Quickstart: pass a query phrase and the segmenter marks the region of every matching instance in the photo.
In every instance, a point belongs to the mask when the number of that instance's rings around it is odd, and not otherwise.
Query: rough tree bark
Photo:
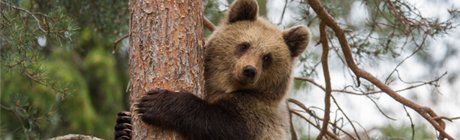
[[[157,88],[162,88],[172,90],[185,90],[199,94],[203,93],[204,88],[203,67],[203,47],[204,43],[203,39],[202,10],[202,0],[129,0],[130,17],[129,50],[129,61],[130,87],[131,91],[130,98],[133,126],[132,139],[175,139],[182,138],[177,133],[165,131],[159,128],[153,128],[143,123],[138,116],[134,105],[147,91]]]

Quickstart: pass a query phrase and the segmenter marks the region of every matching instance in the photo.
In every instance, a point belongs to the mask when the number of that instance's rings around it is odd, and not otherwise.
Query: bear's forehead
[[[225,25],[222,29],[220,35],[223,37],[227,38],[237,43],[238,42],[246,42],[253,43],[253,45],[270,46],[274,46],[285,45],[284,40],[282,36],[282,30],[281,30],[277,27],[266,22],[261,20],[256,20],[258,21],[245,21],[234,23],[235,24]]]
[[[281,36],[282,32],[279,28],[263,20],[259,20],[255,21],[243,21],[224,26],[224,31],[228,31],[238,33],[252,34],[256,36],[262,37],[267,36]]]

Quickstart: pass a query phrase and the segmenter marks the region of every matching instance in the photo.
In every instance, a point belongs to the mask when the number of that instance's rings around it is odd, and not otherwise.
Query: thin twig
[[[290,128],[291,136],[291,140],[298,140],[294,124],[293,123],[292,115],[293,114],[289,113]]]
[[[348,121],[352,128],[358,139],[358,140],[362,140],[361,139],[358,132],[357,131],[356,126],[355,128],[354,124],[348,116],[341,107],[338,103],[334,96],[332,94],[331,97],[332,98],[334,103],[337,107],[340,112],[342,112],[343,115],[347,121]],[[345,132],[350,138],[355,139],[355,138],[351,136],[351,135]]]
[[[282,11],[281,16],[277,25],[281,25],[284,18],[285,12],[288,4],[288,0],[285,0],[285,3]]]
[[[29,136],[28,128],[26,128],[25,124],[20,116],[20,114],[14,109],[12,108],[14,107],[8,107],[4,105],[1,102],[0,104],[0,108],[5,110],[11,112],[16,120],[18,120],[20,124],[25,136],[26,136],[26,139],[30,139],[30,134]]]
[[[212,32],[213,31],[215,30],[215,26],[210,20],[205,17],[203,17],[203,24],[207,29],[208,27],[208,30]]]
[[[8,6],[9,7],[13,8],[14,9],[22,11],[33,17],[34,19],[37,23],[38,27],[42,32],[47,33],[47,31],[46,30],[42,28],[40,20],[31,12],[25,9],[11,5],[3,1],[0,1],[0,3],[1,3]]]
[[[411,125],[411,130],[412,132],[411,139],[414,140],[415,136],[415,127],[413,121],[413,120],[410,114],[405,106],[403,106],[404,109],[408,118],[409,118]]]
[[[423,44],[424,44],[428,34],[425,34],[423,38],[422,44],[417,47],[411,54],[407,56],[400,62],[399,62],[393,70],[388,76],[385,80],[385,83],[388,84],[389,84],[388,81],[393,73],[399,68],[397,67],[400,67],[403,63],[414,55],[418,52],[423,48]]]
[[[344,89],[342,90],[333,89],[332,92],[337,92],[350,94],[355,95],[364,95],[372,101],[379,111],[383,115],[387,118],[393,120],[397,120],[387,115],[383,111],[373,99],[368,96],[368,95],[380,93],[383,93],[383,91],[378,91],[364,92],[364,91],[360,93],[361,92],[357,92],[349,91]],[[423,82],[419,84],[410,86],[402,89],[396,90],[396,92],[400,92],[415,88],[425,85],[430,85],[433,83],[438,81],[448,73],[445,73],[443,74],[437,78],[430,81]],[[319,88],[324,91],[326,91],[326,88],[319,84],[315,81],[312,79],[301,77],[295,77],[296,80],[300,80],[308,82]],[[333,96],[331,97],[335,100]],[[337,106],[339,107],[338,104]]]
[[[416,88],[426,85],[431,85],[436,82],[443,78],[447,73],[443,73],[442,75],[432,80],[424,82],[420,82],[419,84],[413,85],[397,90],[396,91],[396,92],[400,92]],[[332,89],[332,92],[337,92],[349,94],[354,95],[359,95],[359,96],[375,94],[382,93],[384,92],[380,90],[379,91],[359,92],[351,91],[344,89]],[[308,82],[319,88],[324,91],[325,91],[325,87],[324,87],[318,83],[314,80],[309,78],[301,77],[294,77],[295,80],[299,80]]]
[[[125,34],[125,35],[117,39],[113,44],[112,54],[115,54],[118,49],[118,47],[117,47],[120,42],[125,39],[129,37],[129,34]]]
[[[375,106],[382,115],[387,118],[394,121],[397,120],[387,115],[380,107],[375,100],[368,96],[366,96]]]
[[[454,117],[450,118],[443,116],[439,116],[435,118],[433,118],[437,120],[440,119],[449,120],[447,121],[453,122],[455,120],[460,119],[460,117]]]
[[[311,121],[301,114],[295,111],[296,110],[289,109],[289,112],[294,114],[300,117],[310,124],[314,127],[319,130],[321,130],[320,126],[318,125],[317,125]],[[335,140],[339,140],[338,136],[337,136],[333,133],[329,131],[328,132],[327,130],[326,135],[329,137]]]
[[[289,97],[288,102],[289,102],[294,104],[301,108],[304,112],[308,114],[317,120],[323,121],[323,119],[322,119],[316,115],[313,111],[308,108],[303,104],[300,101],[290,98]],[[347,132],[343,129],[330,122],[328,123],[333,126],[351,138],[353,138],[352,135]],[[313,124],[318,126],[317,128],[320,128],[319,125],[320,124]],[[322,108],[317,108],[320,109]],[[319,130],[321,129],[317,129]]]
[[[325,108],[323,120],[322,128],[319,134],[316,139],[321,140],[322,138],[328,130],[327,129],[330,117],[330,108],[331,88],[331,82],[329,70],[328,65],[328,56],[329,48],[325,24],[322,21],[320,24],[320,38],[323,49],[321,60],[325,82],[326,87],[325,94],[325,98],[324,100],[325,104]]]

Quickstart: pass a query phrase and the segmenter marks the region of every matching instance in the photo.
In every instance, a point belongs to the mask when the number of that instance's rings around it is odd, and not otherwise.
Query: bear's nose
[[[243,70],[243,75],[248,78],[254,78],[256,74],[256,68],[250,65],[248,65],[244,67]]]

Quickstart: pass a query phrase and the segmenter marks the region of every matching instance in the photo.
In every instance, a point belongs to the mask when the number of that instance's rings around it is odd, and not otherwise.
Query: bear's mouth
[[[240,84],[244,86],[249,86],[254,84],[256,80],[254,79],[256,78],[254,78],[242,77],[238,78],[239,85]]]

